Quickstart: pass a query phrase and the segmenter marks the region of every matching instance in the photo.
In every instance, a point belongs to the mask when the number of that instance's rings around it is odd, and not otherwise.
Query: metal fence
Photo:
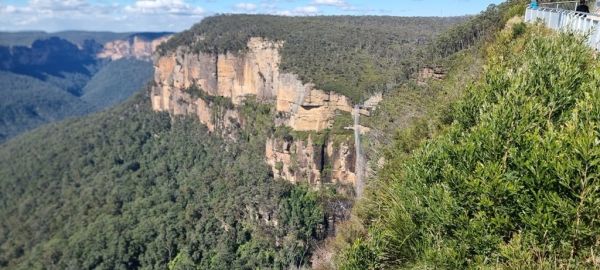
[[[593,14],[576,12],[572,10],[568,10],[552,8],[540,7],[536,9],[527,8],[524,21],[532,23],[539,21],[544,24],[549,28],[560,31],[568,31],[577,33],[587,36],[588,46],[600,51],[600,30],[598,26],[600,25],[600,16]]]
[[[580,1],[560,1],[560,2],[540,3],[539,2],[539,7],[545,8],[549,8],[567,10],[575,10],[579,2]]]

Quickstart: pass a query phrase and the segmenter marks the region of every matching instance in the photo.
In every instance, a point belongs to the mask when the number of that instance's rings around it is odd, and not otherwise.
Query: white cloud
[[[190,5],[183,0],[137,0],[134,4],[125,7],[125,11],[133,13],[154,14],[170,14],[188,16],[201,16],[205,14],[205,12],[202,8]]]
[[[234,5],[234,9],[238,10],[239,11],[244,11],[251,12],[256,10],[257,9],[257,5],[253,3],[238,3]]]
[[[313,0],[312,4],[314,5],[333,6],[340,7],[344,7],[349,6],[347,2],[344,0]]]
[[[9,14],[17,12],[17,8],[16,7],[11,5],[6,5],[8,6],[0,6],[0,14],[5,13]]]
[[[88,4],[83,0],[30,0],[28,7],[32,9],[42,10],[57,11],[66,11],[79,10],[88,6]]]
[[[296,13],[310,15],[315,14],[319,12],[318,8],[314,6],[305,6],[303,7],[299,7],[294,10]]]
[[[321,12],[320,11],[317,6],[308,5],[310,6],[306,6],[298,7],[292,10],[285,10],[277,12],[276,13],[276,14],[286,16],[306,16],[317,15]]]
[[[0,0],[0,31],[41,30],[50,31],[73,30],[107,31],[180,31],[188,28],[195,23],[199,22],[206,13],[202,8],[189,3],[190,0],[138,0],[128,5],[120,4],[113,1],[67,0],[33,0],[23,3],[8,5]]]

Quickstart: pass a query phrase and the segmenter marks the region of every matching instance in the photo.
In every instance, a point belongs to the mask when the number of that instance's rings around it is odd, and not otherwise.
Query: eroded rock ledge
[[[187,105],[197,103],[185,95],[185,89],[196,85],[210,95],[230,98],[235,105],[239,105],[247,96],[254,96],[261,101],[274,103],[278,112],[288,113],[288,117],[286,124],[294,130],[305,131],[319,131],[330,127],[336,110],[350,112],[352,108],[350,100],[345,96],[316,89],[313,84],[303,84],[294,74],[279,72],[279,66],[281,59],[279,49],[283,43],[269,41],[259,38],[251,38],[248,43],[248,51],[239,55],[231,53],[221,54],[196,53],[185,47],[180,47],[174,52],[156,59],[155,85],[152,90],[152,102],[154,110],[170,112],[174,114],[200,114],[207,109],[197,106],[195,112]],[[200,120],[212,118],[204,116]],[[212,124],[203,121],[207,126]],[[185,106],[181,101],[185,101]]]
[[[153,110],[168,112],[173,115],[194,115],[212,131],[218,128],[226,129],[234,126],[240,114],[235,108],[250,96],[255,97],[258,101],[272,104],[281,117],[278,124],[285,125],[296,131],[321,131],[332,127],[336,112],[350,112],[354,109],[349,98],[339,94],[316,89],[313,84],[304,84],[293,74],[279,71],[281,61],[280,50],[284,43],[270,41],[260,38],[251,38],[247,44],[248,50],[242,53],[215,54],[196,52],[187,47],[180,47],[175,51],[155,59],[155,77],[151,93]],[[353,145],[350,141],[337,144],[326,142],[316,148],[312,141],[284,141],[271,137],[266,143],[266,151],[267,163],[271,165],[274,175],[295,182],[305,180],[317,185],[322,182],[325,169],[330,181],[352,185],[354,180]],[[192,88],[199,89],[205,95],[227,99],[233,107],[215,109],[214,103],[190,92]],[[295,146],[293,152],[288,149],[289,145]]]

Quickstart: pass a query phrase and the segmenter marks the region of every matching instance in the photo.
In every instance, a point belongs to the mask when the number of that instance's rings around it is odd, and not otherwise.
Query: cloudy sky
[[[105,30],[118,32],[141,31],[180,31],[186,29],[206,16],[222,13],[264,13],[290,16],[313,15],[336,15],[340,14],[361,15],[428,16],[452,16],[478,13],[489,5],[503,2],[499,0],[0,0],[0,31],[40,30],[49,31],[74,30]]]

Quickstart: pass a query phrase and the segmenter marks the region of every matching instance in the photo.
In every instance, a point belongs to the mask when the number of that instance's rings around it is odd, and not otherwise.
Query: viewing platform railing
[[[560,9],[567,10],[571,10],[575,11],[577,6],[579,3],[579,1],[558,1],[556,2],[539,3],[539,7],[547,8]]]
[[[541,6],[535,9],[528,7],[525,16],[525,22],[531,23],[540,22],[544,24],[549,28],[559,31],[569,31],[581,34],[587,37],[587,42],[589,46],[599,51],[600,51],[600,30],[598,26],[600,25],[600,16],[589,13],[583,13],[565,9],[544,7]]]

